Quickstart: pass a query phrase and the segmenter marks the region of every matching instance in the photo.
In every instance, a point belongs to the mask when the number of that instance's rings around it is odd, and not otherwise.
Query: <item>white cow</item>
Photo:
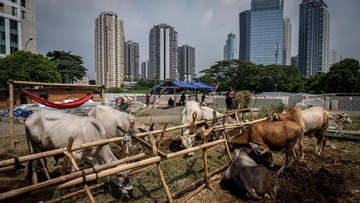
[[[346,113],[342,112],[343,113],[338,114],[335,116],[330,115],[329,118],[329,129],[343,129],[344,125],[347,124],[351,124],[352,122],[352,121],[348,115]]]
[[[197,121],[204,120],[211,120],[213,119],[213,115],[214,109],[205,106],[201,106],[198,102],[194,101],[187,101],[185,107],[182,112],[181,119],[181,124],[193,124],[194,122],[194,113],[196,113],[196,117],[195,122]],[[192,126],[193,130],[193,134],[190,134],[190,128],[188,127],[182,128],[180,137],[182,145],[186,148],[189,148],[193,147],[193,143],[194,143],[193,139],[196,135],[197,126]],[[237,123],[236,120],[229,117],[230,118],[227,118],[225,122],[229,124]],[[216,117],[220,117],[225,115],[215,111],[216,113]],[[193,153],[188,153],[189,156],[193,155]]]
[[[66,147],[70,137],[74,138],[73,146],[77,146],[86,143],[107,139],[105,130],[101,123],[92,117],[76,115],[53,110],[39,110],[31,115],[25,122],[25,127],[27,138],[31,142],[34,152],[39,152]],[[117,159],[108,145],[104,145],[71,152],[78,163],[85,157],[94,164],[104,164],[116,161]],[[113,175],[111,178],[112,182],[119,186],[123,194],[127,195],[132,188],[128,178],[130,171],[126,171],[119,174]]]
[[[226,184],[229,188],[233,188],[231,186],[235,184],[236,189],[245,190],[247,197],[258,199],[269,198],[276,199],[276,193],[278,188],[273,184],[272,176],[270,170],[266,168],[263,164],[270,167],[274,165],[272,157],[270,150],[258,150],[255,144],[250,142],[250,145],[255,149],[244,147],[235,150],[235,157],[228,168],[225,172],[223,177],[221,181],[222,184]]]
[[[135,116],[125,112],[119,111],[108,106],[102,106],[100,105],[95,107],[95,108],[88,112],[88,116],[92,117],[98,120],[104,126],[106,133],[107,137],[111,138],[116,137],[120,137],[125,136],[128,132],[130,125],[131,121],[134,121],[134,133],[145,132],[153,130],[152,126],[150,127],[140,122],[137,122]],[[127,149],[126,148],[126,153],[129,153]],[[126,147],[123,144],[122,147]],[[122,149],[125,150],[125,148]]]

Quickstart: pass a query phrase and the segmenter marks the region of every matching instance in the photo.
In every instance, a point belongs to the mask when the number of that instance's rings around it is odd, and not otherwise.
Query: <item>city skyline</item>
[[[238,19],[239,13],[250,8],[250,1],[218,0],[207,1],[203,0],[195,1],[164,1],[160,0],[150,1],[109,1],[81,0],[76,1],[64,0],[36,0],[38,52],[42,54],[55,50],[71,51],[72,53],[83,57],[85,67],[89,69],[88,74],[92,80],[95,74],[94,68],[95,64],[94,43],[94,19],[103,11],[112,11],[118,14],[120,19],[124,20],[125,40],[131,40],[139,43],[140,62],[148,60],[148,37],[150,29],[155,25],[166,23],[174,27],[178,34],[178,44],[189,44],[196,48],[196,73],[214,64],[217,60],[222,60],[224,40],[224,36],[233,31],[239,37]],[[360,48],[356,45],[360,42],[360,38],[357,34],[359,28],[355,25],[360,19],[360,15],[357,11],[360,7],[360,1],[348,0],[344,3],[334,0],[326,0],[331,15],[330,34],[330,48],[338,50],[344,58],[350,57],[360,60]],[[301,1],[284,1],[284,17],[290,17],[292,25],[292,31],[291,56],[297,55],[298,39],[299,5]]]

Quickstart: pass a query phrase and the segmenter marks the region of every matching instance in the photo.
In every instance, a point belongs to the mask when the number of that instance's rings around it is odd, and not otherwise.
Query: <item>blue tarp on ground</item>
[[[211,86],[201,82],[194,82],[174,81],[167,81],[157,85],[150,90],[153,94],[154,90],[156,92],[163,90],[163,93],[173,93],[175,88],[176,93],[177,92],[180,92],[184,90],[202,90],[213,91],[214,89],[215,88]]]

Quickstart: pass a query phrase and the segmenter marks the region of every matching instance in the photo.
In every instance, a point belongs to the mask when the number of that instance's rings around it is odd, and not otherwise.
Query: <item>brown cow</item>
[[[282,173],[286,166],[290,164],[291,160],[294,155],[293,150],[295,145],[303,132],[302,128],[296,122],[288,121],[280,121],[278,122],[260,122],[254,123],[246,127],[244,131],[239,135],[229,139],[229,143],[236,147],[248,146],[250,141],[251,142],[259,144],[259,147],[263,149],[269,149],[275,151],[279,151],[285,148],[285,162],[278,172],[278,174]],[[299,144],[301,151],[302,149],[302,140]]]
[[[329,123],[329,113],[321,107],[312,107],[308,109],[303,110],[299,110],[298,107],[294,106],[289,109],[288,112],[282,113],[278,113],[270,112],[268,116],[268,121],[283,121],[287,120],[297,122],[303,129],[305,135],[314,135],[317,139],[316,147],[314,153],[320,155],[325,145],[326,139],[326,131],[328,127]]]

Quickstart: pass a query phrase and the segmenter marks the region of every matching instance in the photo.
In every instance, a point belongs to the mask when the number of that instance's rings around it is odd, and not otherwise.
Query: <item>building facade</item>
[[[30,51],[36,53],[37,49],[36,44],[36,23],[35,0],[14,0],[8,1],[2,0],[0,3],[0,57],[4,57],[15,52],[19,50],[25,50]]]
[[[141,63],[141,65],[140,78],[148,78],[149,74],[149,69],[148,64],[149,64],[148,60],[146,61]]]
[[[292,57],[291,58],[291,66],[298,68],[298,56],[294,56]]]
[[[251,15],[251,11],[249,10],[248,10],[241,12],[239,15],[239,59],[246,61],[249,61],[250,59],[250,33]]]
[[[150,30],[149,39],[149,65],[150,73],[149,78],[160,79],[160,80],[175,79],[175,81],[178,77],[178,58],[177,60],[178,54],[177,55],[178,47],[178,33],[174,29],[174,28],[169,25],[165,24],[160,24],[155,26]]]
[[[265,65],[274,64],[282,64],[283,58],[283,0],[251,0],[251,12],[250,35],[250,61],[256,64],[261,64]]]
[[[238,55],[237,50],[238,40],[236,38],[235,34],[231,33],[227,35],[229,36],[228,37],[225,44],[223,54],[223,60],[228,60],[237,59]]]
[[[284,19],[283,26],[283,36],[284,34],[283,41],[283,60],[282,64],[285,65],[291,65],[291,35],[292,27],[291,22],[289,17],[285,17]]]
[[[106,11],[101,13],[99,17],[95,19],[95,63],[96,83],[105,85],[106,88],[113,87],[122,87],[124,83],[125,74],[124,51],[125,53],[124,42],[124,34],[123,21],[119,19],[116,13]]]
[[[338,50],[331,49],[330,52],[329,63],[329,67],[330,67],[334,64],[341,61],[342,60],[342,56],[341,56],[340,52],[336,51]]]
[[[327,72],[329,69],[329,41],[330,19],[330,13],[327,6],[323,0],[302,0],[299,10],[299,31],[298,62],[299,68],[301,72],[304,76],[312,76],[320,72]]]
[[[179,70],[179,80],[183,81],[192,82],[195,76],[195,48],[187,45],[183,45],[183,46],[178,48],[178,54],[179,66],[178,64]]]
[[[125,44],[125,76],[128,80],[129,79],[139,78],[139,44],[135,42],[130,41],[126,41]]]

